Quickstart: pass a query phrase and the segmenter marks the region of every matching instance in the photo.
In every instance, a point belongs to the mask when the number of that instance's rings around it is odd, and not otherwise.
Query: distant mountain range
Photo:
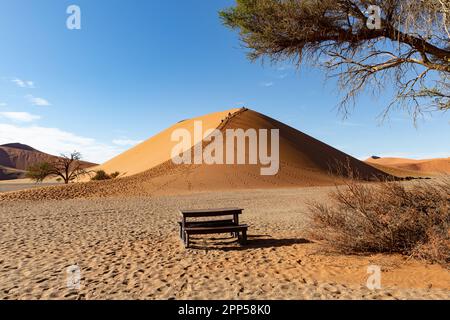
[[[18,143],[8,144],[0,145],[0,180],[8,180],[24,178],[27,169],[32,165],[43,162],[48,162],[53,161],[59,157],[42,152],[31,147],[30,146]],[[87,167],[95,166],[97,164],[83,161],[83,164]]]

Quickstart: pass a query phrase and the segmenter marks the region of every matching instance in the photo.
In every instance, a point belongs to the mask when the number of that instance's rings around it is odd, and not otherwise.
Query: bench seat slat
[[[210,226],[223,225],[233,225],[233,220],[229,219],[231,220],[219,220],[201,221],[196,221],[186,222],[186,227],[201,226],[207,226],[212,225]],[[182,225],[182,221],[178,221],[179,225]]]
[[[248,229],[248,225],[240,225],[238,226],[228,226],[208,227],[191,227],[185,228],[185,232],[189,234],[206,234],[223,233],[227,233],[243,231]]]

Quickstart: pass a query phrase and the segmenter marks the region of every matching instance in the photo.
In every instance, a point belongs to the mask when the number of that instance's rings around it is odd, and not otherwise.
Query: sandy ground
[[[325,201],[329,187],[296,189],[262,190],[194,194],[185,196],[95,199],[33,202],[22,201],[0,202],[0,299],[450,299],[450,272],[444,268],[396,256],[345,256],[322,252],[320,244],[307,242],[306,202],[313,199]],[[249,245],[241,247],[226,235],[196,238],[192,249],[185,250],[178,237],[177,208],[231,207],[238,206],[246,209],[241,221],[250,225]],[[366,288],[368,266],[374,264],[382,267],[382,290],[372,291]],[[81,288],[77,290],[67,288],[67,267],[77,265],[81,271]]]
[[[28,179],[17,179],[15,180],[10,180],[0,181],[0,193],[10,192],[17,191],[25,190],[50,186],[57,186],[62,184],[60,183],[55,181],[51,181],[37,184],[33,182],[32,182]]]

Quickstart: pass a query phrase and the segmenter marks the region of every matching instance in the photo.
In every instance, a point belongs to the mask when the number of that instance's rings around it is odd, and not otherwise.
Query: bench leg
[[[247,243],[247,232],[248,231],[244,230],[242,231],[242,235],[239,240],[240,244],[244,245],[245,244]]]
[[[185,232],[184,235],[184,239],[185,247],[188,248],[189,248],[190,244],[189,243],[190,238],[189,240],[189,234]]]

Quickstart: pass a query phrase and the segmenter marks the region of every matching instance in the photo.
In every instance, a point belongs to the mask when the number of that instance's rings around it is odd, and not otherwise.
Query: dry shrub
[[[347,181],[344,186],[337,187],[331,195],[332,206],[316,203],[310,204],[311,230],[311,236],[317,240],[322,240],[333,248],[346,253],[399,253],[449,265],[450,259],[450,181],[448,177],[439,181],[428,182],[418,181],[406,184],[401,182],[382,182],[375,184],[362,184],[354,180]]]

